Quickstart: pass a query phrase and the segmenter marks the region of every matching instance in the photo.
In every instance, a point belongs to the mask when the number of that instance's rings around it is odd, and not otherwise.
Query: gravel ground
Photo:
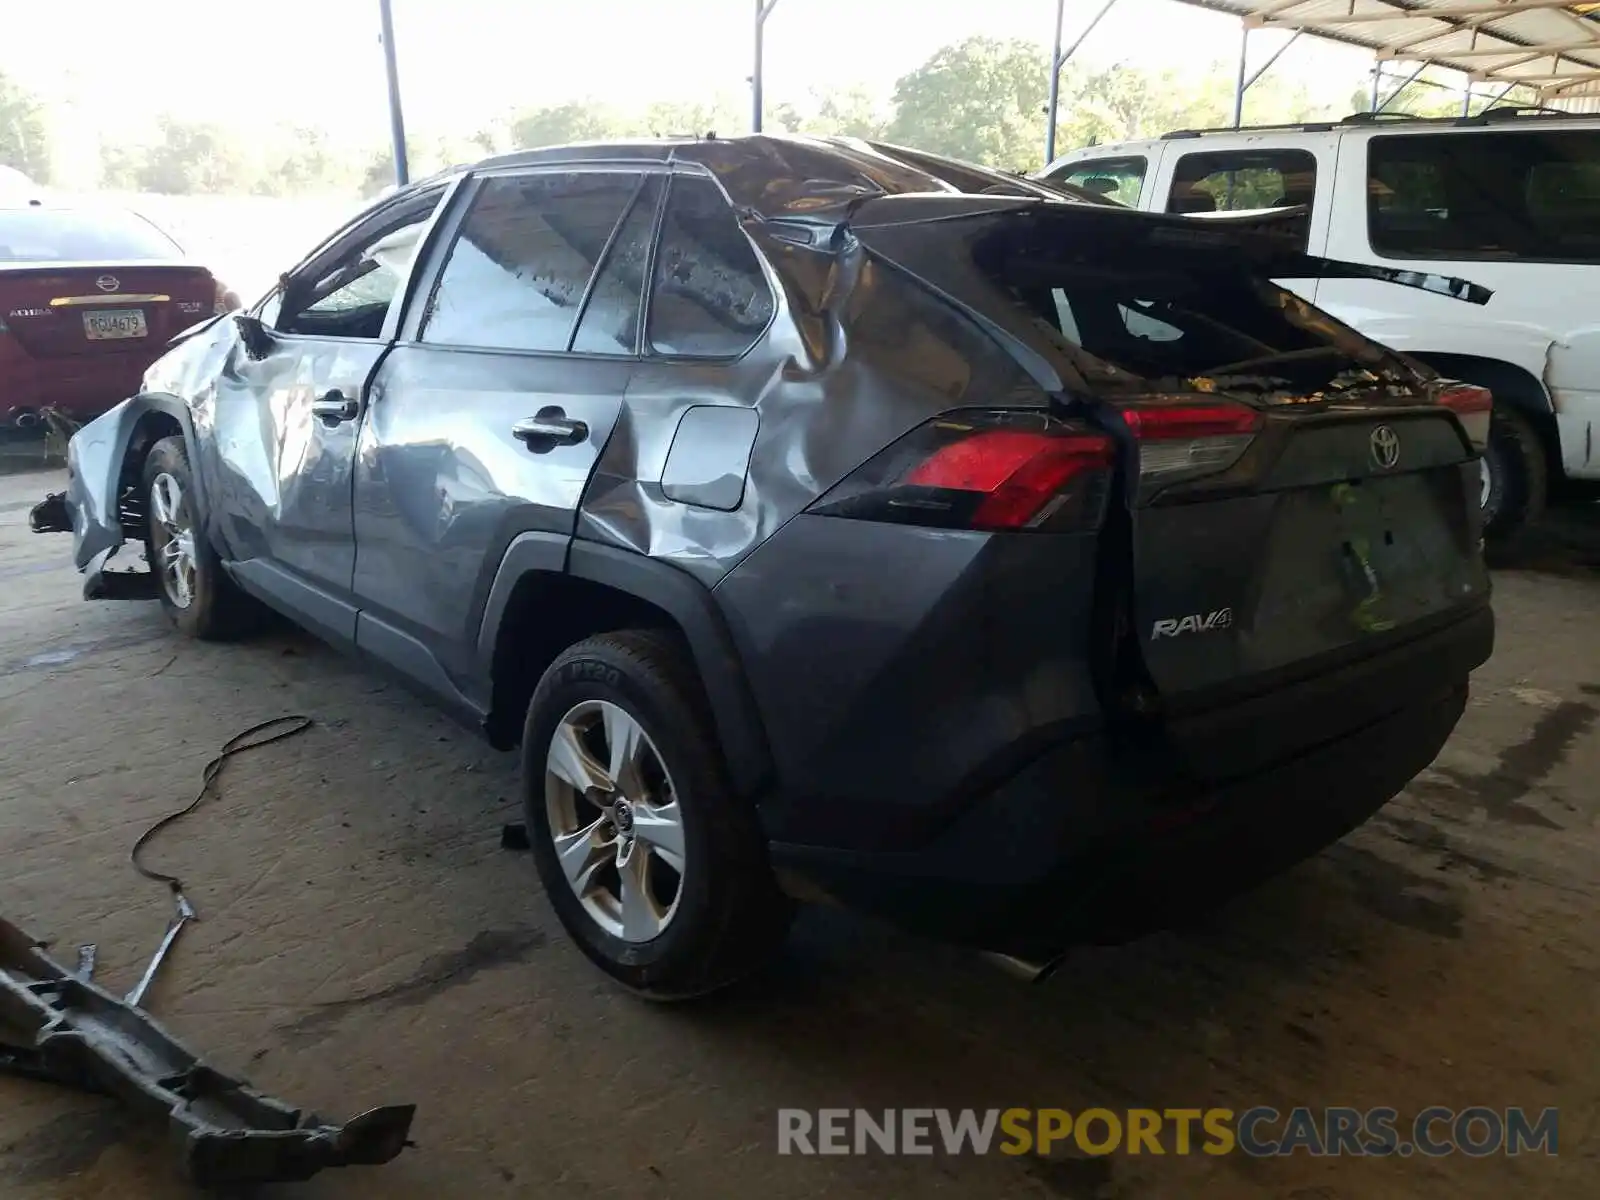
[[[214,799],[155,844],[151,861],[185,877],[203,920],[187,931],[146,1003],[184,1039],[268,1091],[340,1118],[379,1102],[418,1101],[417,1146],[388,1167],[335,1172],[271,1194],[288,1198],[606,1196],[1229,1198],[1600,1196],[1600,922],[1595,919],[1600,767],[1600,522],[1583,515],[1496,582],[1501,648],[1477,677],[1469,712],[1436,764],[1362,830],[1278,881],[1177,933],[1077,955],[1048,984],[1026,988],[971,957],[827,912],[806,913],[780,968],[756,985],[702,1007],[653,1008],[618,993],[563,940],[525,857],[498,849],[500,823],[515,816],[512,764],[421,703],[313,640],[288,631],[223,648],[176,641],[153,603],[82,603],[66,539],[29,535],[25,511],[61,474],[34,470],[0,477],[0,914],[64,948],[97,942],[101,980],[121,990],[136,978],[170,914],[166,894],[127,867],[128,846],[144,825],[193,795],[205,760],[243,726],[286,712],[313,716],[311,732],[232,762]],[[1357,1159],[1182,1156],[778,1157],[775,1113],[780,1107],[1247,1106],[1388,1105],[1410,1115],[1429,1105],[1560,1106],[1560,1156]],[[0,1193],[13,1199],[185,1197],[159,1141],[104,1102],[37,1084],[0,1080]]]

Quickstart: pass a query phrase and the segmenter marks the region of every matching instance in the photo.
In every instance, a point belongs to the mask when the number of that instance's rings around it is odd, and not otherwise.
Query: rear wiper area
[[[1348,352],[1339,346],[1324,345],[1282,352],[1234,361],[1209,368],[1203,373],[1208,376],[1224,376],[1250,372],[1276,364],[1315,360],[1331,356],[1348,357]]]

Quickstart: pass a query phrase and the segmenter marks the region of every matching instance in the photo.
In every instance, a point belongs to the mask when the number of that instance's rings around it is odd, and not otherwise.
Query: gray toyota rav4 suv
[[[88,596],[156,594],[180,632],[209,639],[240,630],[264,605],[405,679],[522,756],[527,823],[544,892],[577,945],[614,978],[652,997],[693,996],[740,977],[781,945],[794,898],[830,901],[1042,968],[1076,942],[1126,938],[1280,870],[1354,828],[1431,762],[1463,712],[1469,673],[1490,654],[1494,632],[1475,495],[1490,398],[1372,344],[1270,281],[1354,272],[1483,304],[1488,294],[1467,282],[1306,257],[1302,212],[1206,220],[1136,213],[963,168],[958,182],[885,146],[760,136],[570,147],[504,156],[402,189],[353,219],[250,309],[183,334],[131,398],[72,438],[68,490],[34,511],[36,529],[71,528]],[[106,571],[124,539],[144,549],[147,575]]]

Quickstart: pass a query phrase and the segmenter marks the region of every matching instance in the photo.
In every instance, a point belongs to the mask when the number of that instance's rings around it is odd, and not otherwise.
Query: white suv
[[[1495,399],[1491,443],[1484,460],[1483,504],[1490,534],[1505,538],[1539,515],[1551,484],[1600,480],[1600,131],[1600,118],[1492,110],[1465,120],[1355,116],[1341,122],[1170,134],[1160,139],[1084,148],[1057,159],[1038,178],[1083,186],[1144,210],[1195,214],[1306,205],[1310,211],[1307,252],[1318,256],[1469,278],[1495,292],[1487,306],[1463,305],[1441,295],[1354,278],[1296,282],[1294,290],[1368,336],[1428,363],[1449,377],[1489,387]]]

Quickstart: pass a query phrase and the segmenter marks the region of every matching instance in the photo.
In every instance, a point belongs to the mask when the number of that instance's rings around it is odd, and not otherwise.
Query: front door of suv
[[[399,200],[367,218],[292,273],[254,315],[263,328],[259,339],[240,338],[226,369],[218,374],[214,439],[221,483],[217,500],[224,535],[239,581],[326,635],[348,641],[354,637],[355,609],[349,600],[354,563],[351,480],[358,429],[371,377],[392,337],[410,261],[445,190],[440,188]]]
[[[358,645],[449,700],[471,697],[476,685],[478,619],[499,565],[515,540],[527,562],[561,571],[582,493],[615,423],[638,358],[643,286],[665,178],[660,167],[576,168],[492,170],[475,180],[452,235],[439,239],[398,341],[375,378],[357,452],[354,482]]]

